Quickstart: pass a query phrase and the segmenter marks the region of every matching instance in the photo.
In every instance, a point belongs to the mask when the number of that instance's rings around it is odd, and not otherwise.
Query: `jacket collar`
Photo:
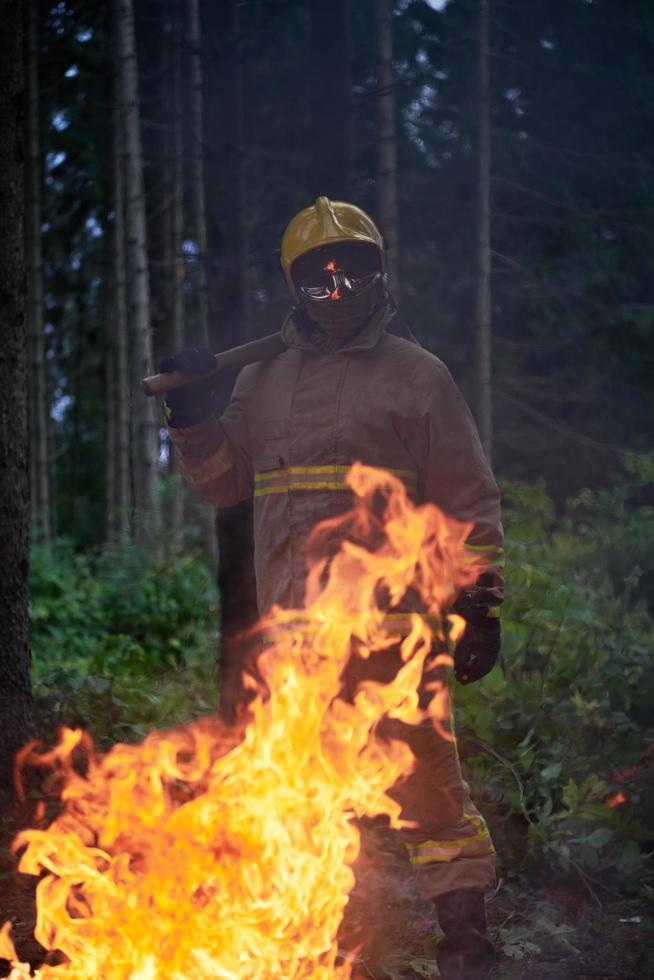
[[[300,350],[307,353],[316,354],[332,353],[349,354],[372,349],[378,343],[395,313],[390,304],[375,311],[357,334],[350,338],[340,347],[310,321],[306,321],[310,329],[307,329],[302,322],[302,315],[295,309],[288,315],[281,329],[282,338],[287,347]]]

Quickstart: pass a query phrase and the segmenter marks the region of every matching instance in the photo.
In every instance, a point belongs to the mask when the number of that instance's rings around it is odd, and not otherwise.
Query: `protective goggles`
[[[382,274],[379,255],[375,246],[364,242],[349,242],[320,246],[307,253],[296,260],[292,268],[292,277],[301,295],[313,303],[330,303],[335,301],[353,299],[364,294],[380,280]]]

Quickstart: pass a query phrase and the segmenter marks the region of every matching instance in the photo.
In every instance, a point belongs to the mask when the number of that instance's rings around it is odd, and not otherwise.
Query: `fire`
[[[359,836],[353,818],[386,813],[394,826],[402,826],[398,805],[386,792],[412,765],[413,757],[405,743],[383,742],[374,732],[383,716],[418,724],[429,713],[438,727],[448,718],[447,690],[436,688],[429,709],[419,708],[417,690],[424,662],[432,655],[432,636],[422,616],[412,613],[410,634],[401,641],[402,665],[391,683],[361,682],[351,703],[340,695],[340,678],[355,643],[359,656],[374,657],[375,651],[398,641],[386,615],[412,589],[429,613],[440,613],[457,589],[473,581],[480,570],[464,547],[471,526],[446,519],[433,505],[413,506],[399,480],[386,473],[355,463],[347,477],[356,504],[348,514],[320,524],[309,545],[318,555],[310,569],[304,610],[276,610],[260,627],[273,637],[257,664],[266,689],[258,691],[242,740],[226,752],[219,722],[208,718],[173,731],[153,731],[140,745],[117,745],[105,755],[96,754],[88,734],[65,729],[56,748],[43,752],[33,743],[23,751],[22,765],[45,765],[60,776],[62,811],[48,826],[21,831],[13,846],[23,850],[18,870],[40,876],[35,936],[47,949],[63,952],[63,963],[42,966],[37,976],[82,980],[188,980],[214,977],[226,980],[347,980],[352,965],[337,958],[336,934],[353,884],[352,864],[358,854]],[[18,962],[7,923],[0,934],[0,955],[13,962],[12,978],[31,976],[27,966]],[[335,557],[326,557],[334,532],[344,538]]]
[[[323,271],[332,273],[343,272],[343,269],[337,266],[334,260],[330,260],[323,268]],[[338,300],[342,298],[340,287],[336,286],[330,294],[330,300]]]
[[[654,743],[649,743],[642,751],[640,760],[638,764],[620,771],[612,777],[612,781],[620,785],[628,782],[636,777],[641,771],[649,758],[654,752]],[[610,808],[614,808],[627,802],[627,796],[621,791],[617,791],[606,798],[605,802]]]

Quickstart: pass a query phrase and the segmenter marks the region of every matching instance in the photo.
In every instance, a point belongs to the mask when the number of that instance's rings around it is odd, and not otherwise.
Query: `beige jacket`
[[[259,611],[264,614],[276,603],[288,608],[302,607],[306,572],[306,541],[317,521],[343,512],[351,505],[343,477],[354,460],[389,470],[402,478],[416,502],[432,501],[450,516],[475,523],[468,541],[471,547],[487,553],[493,564],[492,601],[501,602],[503,583],[500,572],[503,539],[498,488],[486,460],[471,414],[444,363],[420,346],[385,332],[393,314],[386,310],[378,313],[350,343],[334,353],[324,353],[300,331],[292,314],[281,331],[289,349],[274,359],[248,366],[240,373],[229,405],[221,418],[212,417],[193,427],[169,430],[185,475],[205,500],[224,508],[254,495],[255,558]]]

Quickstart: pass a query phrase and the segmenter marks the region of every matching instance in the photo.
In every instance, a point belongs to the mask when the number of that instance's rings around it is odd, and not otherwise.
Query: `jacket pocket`
[[[275,469],[283,466],[286,455],[288,427],[288,419],[263,421],[255,435],[254,442],[254,452],[255,472],[264,469]]]

